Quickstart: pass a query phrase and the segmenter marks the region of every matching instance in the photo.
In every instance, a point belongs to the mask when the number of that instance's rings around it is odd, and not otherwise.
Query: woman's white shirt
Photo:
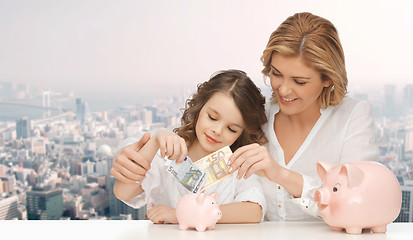
[[[315,190],[322,186],[322,182],[317,173],[315,164],[319,161],[329,162],[335,165],[352,161],[377,161],[379,156],[379,151],[376,141],[376,137],[373,120],[371,114],[372,108],[370,104],[364,101],[360,101],[347,97],[337,106],[329,106],[328,108],[320,110],[321,115],[304,142],[296,153],[287,165],[285,163],[283,150],[280,145],[273,128],[274,124],[275,115],[279,110],[279,105],[266,102],[266,113],[269,121],[262,127],[269,141],[265,146],[278,164],[286,168],[299,173],[302,175],[304,182],[301,198],[295,198],[290,194],[281,186],[264,178],[260,178],[265,195],[267,207],[267,211],[264,217],[265,220],[274,221],[304,221],[321,220],[318,214],[318,210],[317,205],[314,201],[314,196]]]

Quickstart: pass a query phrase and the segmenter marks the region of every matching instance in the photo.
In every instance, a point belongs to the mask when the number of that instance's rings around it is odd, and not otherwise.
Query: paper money
[[[230,156],[232,155],[231,149],[227,146],[213,153],[206,156],[193,163],[189,157],[185,158],[184,162],[178,164],[174,161],[167,161],[168,166],[167,171],[171,174],[187,189],[191,192],[195,193],[204,191],[208,187],[220,181],[231,174],[228,171],[229,168],[227,164]]]
[[[206,179],[201,189],[201,191],[214,184],[229,176],[230,176],[228,163],[229,157],[233,154],[229,146],[226,146],[207,156],[200,159],[194,163],[198,168],[206,174]]]
[[[178,164],[174,161],[167,161],[169,164],[167,171],[179,181],[185,188],[191,192],[196,193],[200,190],[204,183],[206,179],[206,174],[202,171],[195,165],[193,163],[189,157],[186,157],[183,162]]]

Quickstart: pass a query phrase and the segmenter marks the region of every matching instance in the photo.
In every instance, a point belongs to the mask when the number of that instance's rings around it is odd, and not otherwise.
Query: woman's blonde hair
[[[298,13],[289,17],[271,34],[270,38],[261,58],[264,66],[262,72],[267,78],[270,74],[272,54],[279,54],[285,57],[300,57],[310,67],[314,69],[321,74],[322,81],[331,81],[332,85],[324,88],[319,98],[321,104],[321,108],[325,108],[330,105],[338,105],[347,93],[347,74],[346,74],[344,53],[338,35],[337,30],[331,22],[321,17],[308,13]]]
[[[238,70],[217,71],[210,79],[210,80],[198,85],[198,90],[192,97],[186,101],[185,108],[181,121],[181,127],[175,128],[173,131],[186,140],[188,145],[191,145],[196,138],[196,124],[201,110],[208,100],[216,93],[224,93],[233,98],[235,103],[239,109],[245,123],[245,127],[243,132],[234,143],[230,146],[232,151],[244,145],[255,143],[263,144],[268,141],[261,127],[267,120],[264,107],[265,101],[264,97],[251,79],[247,76],[245,72]]]

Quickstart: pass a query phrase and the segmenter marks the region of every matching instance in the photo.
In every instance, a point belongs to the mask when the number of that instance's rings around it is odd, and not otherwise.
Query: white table
[[[282,240],[290,239],[299,240],[304,239],[331,240],[329,239],[337,240],[344,239],[348,240],[369,239],[391,240],[408,239],[413,239],[413,223],[393,223],[389,225],[386,233],[372,233],[364,232],[358,235],[348,234],[344,232],[338,232],[330,230],[326,224],[321,222],[264,222],[257,224],[220,224],[216,225],[216,229],[203,232],[198,232],[194,230],[182,231],[178,229],[178,225],[164,224],[154,224],[150,221],[126,220],[90,220],[82,221],[0,221],[0,239],[35,239],[44,240],[51,239],[56,240],[67,239],[78,240],[82,239],[93,240],[115,239],[130,240],[158,239],[165,240],[183,239],[194,240],[202,239],[255,240],[261,239]]]

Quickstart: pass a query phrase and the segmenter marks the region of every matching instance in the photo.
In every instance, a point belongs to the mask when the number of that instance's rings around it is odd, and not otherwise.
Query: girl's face
[[[215,93],[206,103],[201,110],[199,114],[195,129],[197,138],[194,143],[194,145],[198,146],[200,151],[201,151],[206,155],[218,150],[225,146],[230,146],[234,143],[244,130],[244,121],[240,111],[234,102],[233,98],[223,93]]]
[[[278,101],[280,108],[280,112],[289,115],[293,115],[301,113],[309,109],[320,109],[320,103],[317,101],[324,87],[330,86],[330,81],[322,81],[320,73],[307,66],[300,57],[284,57],[279,54],[273,54],[271,64],[270,78],[272,87],[274,94]]]

